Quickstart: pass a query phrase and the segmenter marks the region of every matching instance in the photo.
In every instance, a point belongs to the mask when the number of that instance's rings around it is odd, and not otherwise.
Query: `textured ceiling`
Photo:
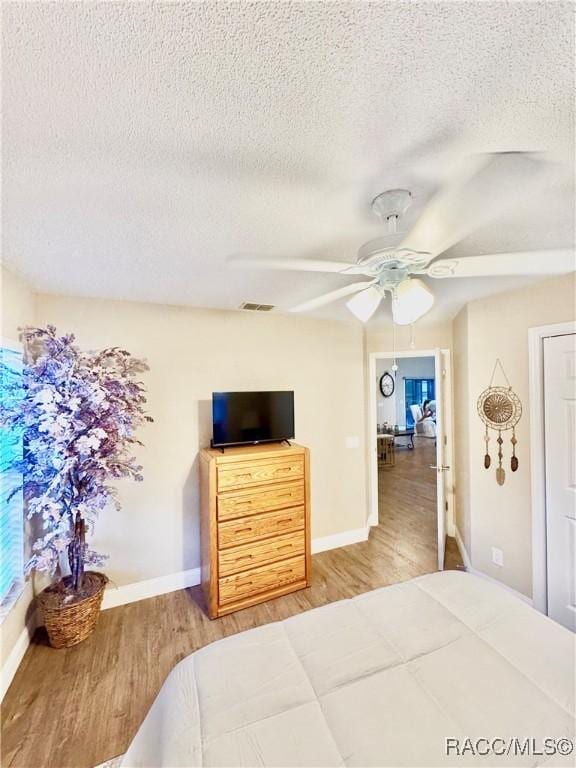
[[[449,252],[448,256],[567,246],[573,242],[573,88],[574,26],[572,5],[560,2],[393,2],[255,2],[251,3],[4,3],[3,12],[4,211],[3,226],[4,260],[29,278],[39,291],[229,308],[245,300],[274,303],[283,308],[345,283],[343,276],[231,271],[225,264],[226,255],[242,252],[352,260],[361,243],[383,231],[370,215],[369,202],[381,190],[401,185],[412,190],[414,202],[401,227],[407,228],[459,158],[472,152],[517,149],[544,150],[560,161],[559,170],[530,200]],[[522,283],[520,279],[433,282],[438,301],[430,320],[453,313],[466,299]],[[338,305],[323,312],[344,317],[349,313]]]

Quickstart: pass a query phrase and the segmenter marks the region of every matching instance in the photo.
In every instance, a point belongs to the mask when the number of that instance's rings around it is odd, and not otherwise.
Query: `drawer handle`
[[[284,474],[289,473],[292,471],[292,467],[282,467],[284,468],[279,468],[274,471],[274,475],[280,474]]]
[[[238,556],[234,559],[237,560],[237,561],[247,559],[252,559],[254,555],[250,554],[246,554],[244,555]]]
[[[278,546],[278,551],[280,551],[286,549],[291,549],[293,546],[292,542],[288,544],[283,545],[279,547]]]
[[[253,532],[253,529],[250,527],[245,528],[235,529],[234,533],[236,534],[245,533],[249,533]]]

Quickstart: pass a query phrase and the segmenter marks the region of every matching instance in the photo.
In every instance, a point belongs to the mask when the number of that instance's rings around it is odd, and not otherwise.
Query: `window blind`
[[[22,435],[20,431],[0,427],[0,603],[4,602],[13,589],[23,581],[23,495],[21,490],[17,490],[22,485],[22,474],[13,468],[14,459],[21,459],[23,454],[23,444]],[[2,345],[0,347],[0,398],[5,404],[10,398],[22,396],[22,356],[21,351]]]

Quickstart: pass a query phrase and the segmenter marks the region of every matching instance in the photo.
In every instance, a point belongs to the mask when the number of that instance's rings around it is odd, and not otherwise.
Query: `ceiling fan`
[[[447,259],[437,259],[442,253],[528,195],[549,164],[533,153],[521,152],[502,152],[473,156],[463,163],[458,173],[433,196],[408,234],[398,233],[398,220],[411,204],[412,195],[408,190],[396,189],[383,192],[372,201],[372,210],[387,225],[388,233],[361,246],[356,263],[290,258],[269,258],[241,255],[229,257],[229,263],[240,267],[336,273],[370,278],[363,281],[356,281],[291,308],[291,312],[302,312],[315,309],[347,296],[351,296],[346,305],[355,316],[365,322],[373,315],[387,292],[391,294],[394,323],[403,325],[413,323],[430,309],[434,302],[433,293],[425,283],[413,275],[424,275],[435,279],[522,275],[551,275],[571,272],[576,269],[574,249],[503,253]]]

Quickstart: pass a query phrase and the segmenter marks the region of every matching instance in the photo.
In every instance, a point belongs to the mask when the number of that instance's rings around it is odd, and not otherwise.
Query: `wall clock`
[[[390,397],[394,393],[395,385],[394,379],[389,372],[385,372],[381,377],[379,382],[379,386],[381,394],[385,397]]]

